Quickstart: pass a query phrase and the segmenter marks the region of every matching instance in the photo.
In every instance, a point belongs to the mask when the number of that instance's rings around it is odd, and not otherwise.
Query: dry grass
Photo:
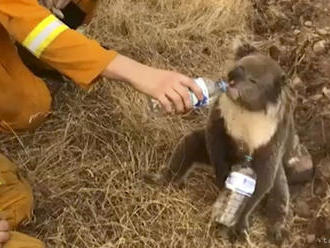
[[[250,3],[246,0],[235,0],[231,1],[221,0],[212,0],[208,1],[198,0],[191,1],[187,0],[178,1],[174,0],[163,1],[157,0],[144,0],[134,1],[112,0],[108,1],[104,0],[98,14],[98,18],[94,19],[89,29],[89,34],[108,47],[114,47],[121,52],[147,64],[178,70],[193,75],[207,74],[217,78],[223,69],[222,65],[228,53],[228,43],[238,34],[245,34],[247,30],[247,19],[249,15]],[[242,9],[247,9],[246,13],[242,14]]]
[[[203,123],[205,115],[194,115],[152,118],[147,109],[147,99],[127,86],[116,82],[107,82],[97,86],[91,93],[86,93],[67,83],[54,100],[54,113],[40,128],[33,132],[21,134],[18,138],[14,136],[2,135],[2,151],[17,163],[26,174],[34,188],[35,196],[35,214],[33,220],[25,226],[23,230],[44,240],[49,247],[90,248],[94,247],[111,248],[165,247],[171,248],[230,247],[227,237],[220,237],[214,229],[208,227],[212,202],[216,197],[217,192],[212,182],[213,174],[203,171],[192,177],[187,188],[183,189],[150,187],[141,180],[143,173],[158,170],[166,161],[173,146],[183,134]],[[165,0],[102,0],[98,10],[98,17],[93,20],[88,29],[88,34],[102,43],[149,65],[181,71],[191,76],[200,75],[215,79],[221,77],[226,69],[226,61],[231,55],[231,42],[237,35],[244,36],[249,35],[249,18],[251,11],[250,1],[246,0]],[[253,226],[249,243],[238,243],[231,247],[273,247],[266,241],[264,219],[258,216]]]

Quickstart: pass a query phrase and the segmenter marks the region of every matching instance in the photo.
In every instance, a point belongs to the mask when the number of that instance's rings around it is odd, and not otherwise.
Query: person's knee
[[[32,129],[40,125],[41,122],[43,122],[50,112],[52,99],[49,91],[47,87],[43,82],[42,85],[39,85],[39,95],[34,98],[30,97],[29,98],[29,94],[26,95],[26,102],[27,106],[26,111],[21,113],[22,119],[21,123],[20,124],[19,129]]]
[[[18,130],[31,129],[37,126],[46,118],[50,111],[51,103],[51,96],[49,91],[47,87],[40,78],[33,78],[31,83],[19,86],[9,90],[5,96],[0,94],[0,129],[5,131]]]

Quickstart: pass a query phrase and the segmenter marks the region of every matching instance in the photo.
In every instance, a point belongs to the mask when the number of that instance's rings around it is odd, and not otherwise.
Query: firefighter
[[[14,44],[14,41],[20,44],[38,59],[69,78],[83,88],[88,89],[99,76],[126,82],[141,92],[159,100],[167,112],[183,112],[191,108],[189,89],[193,91],[201,101],[203,97],[201,91],[190,78],[179,73],[153,68],[122,55],[115,51],[105,49],[96,41],[90,39],[70,28],[57,17],[62,15],[61,10],[67,6],[72,1],[64,0],[43,0],[39,2],[35,0],[0,0],[0,7],[0,131],[25,130],[34,128],[42,122],[50,111],[51,95],[43,80],[33,74],[23,63]],[[18,232],[12,231],[24,220],[29,218],[31,214],[33,199],[30,186],[19,174],[15,165],[4,156],[0,154],[0,248],[35,248],[44,247],[43,243],[39,240]],[[96,3],[96,0],[74,0],[78,7],[87,14],[86,18],[90,18]],[[52,14],[51,9],[56,15]]]

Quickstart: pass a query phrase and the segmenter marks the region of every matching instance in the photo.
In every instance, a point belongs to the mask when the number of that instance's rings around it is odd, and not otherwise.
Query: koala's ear
[[[282,52],[281,51],[277,46],[274,45],[270,47],[269,50],[269,55],[273,60],[278,61],[279,61],[280,57]]]
[[[256,48],[250,44],[246,42],[244,42],[240,40],[235,40],[233,44],[233,49],[235,53],[235,59],[236,61],[239,60],[244,57],[258,52],[257,48]]]

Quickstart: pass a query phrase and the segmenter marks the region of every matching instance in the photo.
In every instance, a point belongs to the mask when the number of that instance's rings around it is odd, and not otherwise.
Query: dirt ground
[[[272,224],[267,221],[262,205],[253,216],[248,242],[230,243],[228,237],[213,226],[209,225],[212,204],[218,193],[213,181],[214,177],[211,171],[199,170],[192,175],[186,188],[180,189],[173,187],[163,188],[146,185],[141,178],[144,173],[159,170],[166,162],[174,145],[182,135],[204,124],[207,110],[182,116],[153,116],[148,109],[148,99],[124,84],[117,82],[103,80],[87,93],[70,83],[64,83],[53,102],[53,111],[49,119],[36,130],[22,134],[1,135],[2,144],[0,150],[17,164],[33,186],[35,198],[35,208],[33,218],[22,226],[20,230],[42,239],[48,247],[93,248],[119,248],[160,247],[165,248],[238,247],[254,247],[263,248],[276,247],[267,240],[266,229]],[[330,57],[330,2],[326,0],[277,0],[272,1],[234,0],[180,0],[102,0],[98,8],[98,15],[88,27],[87,34],[105,45],[145,63],[162,68],[178,70],[193,77],[202,76],[217,79],[224,77],[232,57],[232,41],[238,37],[248,38],[262,51],[277,57],[297,91],[298,101],[295,117],[297,128],[302,141],[312,154],[316,168],[315,177],[312,182],[291,188],[292,196],[287,227],[290,235],[283,248],[330,247]]]

